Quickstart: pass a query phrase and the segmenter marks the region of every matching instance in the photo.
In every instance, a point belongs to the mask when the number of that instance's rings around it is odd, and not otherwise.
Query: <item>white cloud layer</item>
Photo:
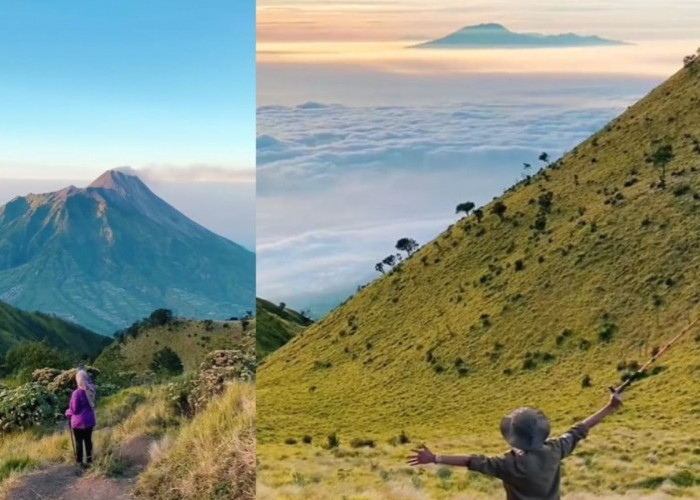
[[[523,161],[535,165],[542,150],[556,158],[593,133],[639,97],[639,93],[619,87],[616,94],[596,98],[596,90],[572,96],[565,88],[560,93],[507,96],[498,96],[496,100],[443,105],[399,106],[349,106],[308,103],[298,106],[263,106],[258,108],[257,185],[258,295],[304,307],[334,290],[353,288],[376,274],[374,264],[392,251],[397,238],[408,236],[426,244],[455,219],[455,205],[468,199],[482,205],[521,178]]]

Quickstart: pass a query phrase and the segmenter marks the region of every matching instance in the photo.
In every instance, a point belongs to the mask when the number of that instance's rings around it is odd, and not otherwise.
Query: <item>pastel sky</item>
[[[0,69],[0,204],[12,197],[72,183],[86,184],[108,169],[128,165],[143,172],[155,183],[171,196],[168,201],[186,213],[195,213],[206,227],[213,225],[226,236],[239,235],[250,248],[254,245],[255,85],[255,13],[253,0],[196,2],[173,0],[94,2],[83,0],[60,2],[41,0],[29,2],[0,2]],[[243,228],[239,217],[229,219],[230,229],[216,219],[224,212],[240,213],[241,204],[250,205]],[[228,185],[230,196],[207,196],[208,186],[217,193]],[[190,183],[198,184],[189,194],[183,187]]]
[[[700,46],[700,3],[693,1],[640,1],[491,0],[487,1],[351,0],[305,1],[259,0],[257,6],[257,205],[258,295],[323,314],[351,294],[356,287],[378,277],[373,264],[392,251],[397,238],[408,236],[425,245],[455,220],[454,206],[466,200],[484,204],[521,178],[523,162],[534,163],[542,150],[558,158],[682,67],[682,57]],[[406,45],[443,36],[465,26],[496,21],[517,32],[592,34],[635,43],[629,46],[567,49],[471,50],[407,50]]]
[[[258,0],[257,5],[258,43],[281,42],[363,42],[424,40],[438,37],[467,25],[485,22],[499,22],[516,31],[535,31],[545,33],[574,32],[635,40],[693,40],[697,38],[697,27],[700,23],[700,14],[695,0],[617,0],[613,2],[606,0],[567,1],[563,0],[439,0],[430,2],[416,0]]]

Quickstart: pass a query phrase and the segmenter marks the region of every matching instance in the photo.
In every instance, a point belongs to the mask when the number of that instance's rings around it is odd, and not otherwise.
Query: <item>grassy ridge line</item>
[[[335,431],[345,445],[353,438],[362,437],[383,441],[405,429],[418,440],[432,440],[444,446],[478,436],[473,449],[500,450],[504,446],[497,427],[501,417],[517,405],[539,406],[552,417],[554,432],[560,432],[604,403],[607,385],[618,382],[630,361],[640,362],[700,313],[700,256],[694,249],[700,248],[700,118],[694,111],[700,102],[700,68],[698,64],[681,71],[529,183],[523,182],[498,199],[508,207],[503,221],[486,209],[483,223],[466,217],[423,248],[395,272],[359,292],[355,297],[271,355],[258,372],[258,429],[262,484],[275,489],[295,483],[281,457],[290,452],[283,440],[308,435],[318,444]],[[578,470],[568,469],[574,491],[602,492],[631,488],[655,476],[666,478],[698,467],[700,448],[700,428],[700,386],[691,382],[700,377],[700,336],[696,331],[660,360],[661,372],[633,386],[623,411],[602,431],[585,444],[598,458]],[[672,145],[675,156],[668,169],[666,190],[650,186],[659,182],[658,172],[644,159],[666,143]],[[553,193],[544,231],[533,229],[542,210],[540,196]],[[664,448],[674,449],[673,455],[655,450],[646,443],[656,435]],[[316,468],[322,484],[313,494],[321,494],[334,481]],[[602,475],[595,461],[613,464],[612,473]],[[410,478],[401,467],[394,467],[403,487]],[[303,460],[311,460],[318,447],[299,453]],[[582,387],[584,375],[590,375],[592,388]],[[624,441],[611,439],[615,432],[626,435]],[[373,473],[376,488],[381,478]]]
[[[252,350],[255,339],[254,335],[256,320],[251,318],[244,329],[242,321],[223,321],[191,320],[178,318],[165,325],[153,327],[147,327],[140,331],[136,337],[127,336],[124,343],[115,342],[106,349],[95,362],[98,366],[104,363],[112,363],[113,369],[119,366],[121,370],[141,372],[148,370],[154,354],[165,347],[171,348],[180,358],[186,371],[196,370],[206,354],[213,350],[237,348],[246,351]]]
[[[104,347],[111,342],[110,338],[100,335],[80,326],[50,315],[35,312],[31,313],[23,311],[0,301],[0,354],[4,354],[12,347],[24,341],[45,341],[50,345],[62,350],[80,354],[85,354],[92,358],[98,355]]]
[[[311,324],[310,320],[294,310],[286,308],[282,309],[281,307],[261,298],[256,298],[256,317],[258,321],[258,325],[256,335],[256,356],[259,361],[263,360],[267,355],[281,347]]]

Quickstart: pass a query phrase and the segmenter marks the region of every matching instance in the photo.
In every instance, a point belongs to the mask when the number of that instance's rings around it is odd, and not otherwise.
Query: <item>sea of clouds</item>
[[[257,223],[258,295],[302,308],[341,301],[358,286],[378,276],[373,265],[391,252],[397,239],[408,236],[425,245],[456,219],[455,208],[458,203],[470,200],[482,206],[524,176],[523,163],[531,163],[537,170],[539,153],[546,151],[555,159],[606,124],[641,96],[621,86],[617,94],[570,96],[566,92],[514,97],[498,96],[495,100],[434,105],[406,106],[346,105],[309,102],[296,106],[269,105],[258,107],[257,168]]]

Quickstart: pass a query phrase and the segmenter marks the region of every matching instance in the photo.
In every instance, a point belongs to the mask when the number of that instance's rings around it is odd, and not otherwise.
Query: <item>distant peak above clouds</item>
[[[629,45],[625,42],[607,39],[597,36],[584,36],[571,33],[552,35],[547,35],[536,33],[518,33],[511,31],[503,25],[496,23],[484,23],[476,25],[464,27],[444,37],[416,45],[408,48],[532,48],[554,48],[596,46]]]

